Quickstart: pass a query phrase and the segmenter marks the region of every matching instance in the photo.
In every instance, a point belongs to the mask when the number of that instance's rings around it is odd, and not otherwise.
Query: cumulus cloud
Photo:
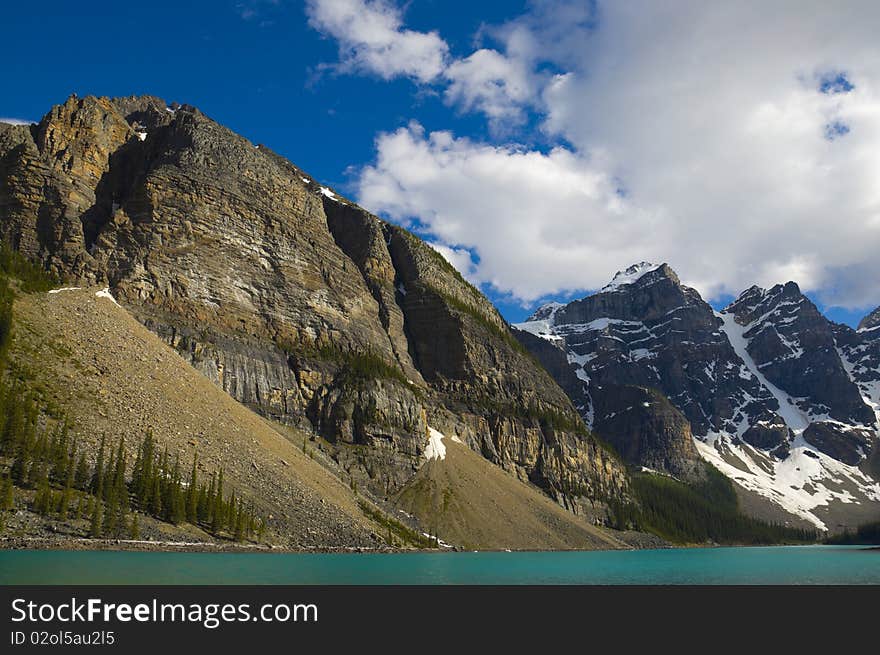
[[[536,99],[540,76],[533,72],[533,57],[536,49],[530,31],[513,26],[487,30],[506,48],[504,53],[492,48],[481,48],[466,57],[454,58],[446,42],[436,31],[422,32],[404,28],[402,10],[387,0],[307,0],[306,9],[311,27],[338,40],[340,61],[336,68],[343,72],[368,72],[387,80],[399,77],[407,77],[421,84],[435,84],[445,88],[444,96],[447,103],[464,111],[478,111],[486,115],[494,130],[523,122],[523,107]]]
[[[423,83],[432,81],[445,70],[448,53],[448,44],[435,32],[420,32],[404,28],[400,9],[384,0],[307,0],[306,7],[310,25],[315,29],[336,39],[339,44],[340,68],[344,71],[361,71],[375,74],[386,80],[398,77],[408,77]]]
[[[880,55],[873,26],[880,24],[880,4],[852,2],[845,11],[830,3],[709,3],[600,2],[595,13],[584,13],[585,3],[543,0],[505,28],[519,37],[518,61],[533,67],[525,72],[485,54],[454,62],[444,70],[458,71],[446,97],[463,107],[498,116],[527,105],[541,112],[545,134],[563,144],[548,152],[467,140],[443,131],[425,133],[417,124],[378,136],[376,162],[361,171],[358,197],[367,206],[400,221],[418,217],[439,243],[476,253],[472,277],[526,301],[563,290],[598,288],[617,270],[638,260],[664,260],[708,297],[793,279],[831,304],[853,307],[880,304]],[[533,77],[541,61],[552,63],[561,74]],[[455,79],[469,80],[457,90]]]
[[[426,133],[419,124],[413,123],[394,132],[380,135],[377,141],[378,160],[361,172],[358,195],[362,204],[405,224],[415,218],[438,239],[438,249],[468,277],[526,301],[567,289],[583,288],[585,280],[599,282],[638,252],[659,253],[658,240],[652,233],[652,218],[631,207],[620,195],[613,181],[601,170],[565,148],[557,148],[545,154],[473,142],[446,132]],[[445,244],[456,245],[455,256],[439,247]],[[480,263],[475,264],[466,250],[472,249]],[[583,261],[587,253],[597,261]]]
[[[458,106],[465,111],[481,111],[494,125],[523,122],[523,107],[531,102],[535,96],[536,86],[533,75],[525,60],[508,57],[493,49],[479,49],[466,58],[454,61],[444,73],[450,83],[444,94],[449,104]]]
[[[466,248],[456,248],[437,243],[427,242],[438,252],[454,267],[466,278],[473,282],[476,269],[471,253]]]

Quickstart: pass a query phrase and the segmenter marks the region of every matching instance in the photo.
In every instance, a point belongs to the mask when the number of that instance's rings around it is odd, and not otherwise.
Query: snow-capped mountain
[[[721,312],[715,312],[695,290],[683,285],[669,266],[642,262],[622,271],[597,293],[563,306],[556,303],[539,308],[527,321],[514,326],[521,341],[541,360],[572,398],[591,428],[616,446],[630,463],[684,477],[698,475],[698,459],[708,460],[742,487],[766,497],[789,512],[822,527],[831,527],[853,515],[852,509],[880,502],[880,485],[863,471],[876,443],[877,421],[873,407],[880,407],[880,329],[864,328],[859,332],[830,323],[792,282],[765,290],[753,286]],[[655,395],[640,402],[619,401],[633,396],[633,387]],[[664,404],[666,400],[688,423],[687,431]],[[567,366],[560,364],[554,351],[564,356]],[[642,418],[624,421],[626,413]],[[658,422],[656,412],[667,418]]]

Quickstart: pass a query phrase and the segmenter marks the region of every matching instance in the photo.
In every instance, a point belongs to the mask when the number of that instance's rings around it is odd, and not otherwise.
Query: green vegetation
[[[855,532],[851,532],[847,529],[842,533],[829,537],[824,543],[835,545],[853,545],[857,544],[880,545],[880,521],[860,525]]]
[[[115,448],[108,448],[106,440],[102,438],[95,465],[89,466],[76,441],[71,439],[71,428],[65,421],[40,429],[38,405],[31,396],[16,387],[0,384],[0,403],[2,422],[0,433],[0,453],[9,463],[0,482],[0,500],[6,510],[12,507],[12,486],[35,490],[31,509],[40,515],[63,520],[81,516],[87,507],[90,536],[119,538],[139,533],[139,521],[132,513],[136,511],[173,524],[188,523],[201,526],[216,537],[228,536],[238,541],[262,537],[266,521],[257,516],[253,508],[233,492],[227,497],[223,490],[223,471],[212,473],[209,483],[199,483],[195,459],[188,479],[181,474],[179,456],[171,460],[167,451],[159,454],[150,433],[142,441],[128,481],[128,468],[123,439],[119,439]]]
[[[544,406],[540,407],[533,403],[526,405],[519,403],[506,403],[497,401],[487,395],[474,392],[460,400],[473,412],[491,416],[510,417],[536,422],[540,424],[542,428],[575,433],[584,436],[591,435],[598,442],[602,442],[596,435],[590,432],[579,415],[552,407]]]
[[[358,505],[366,516],[384,529],[386,543],[391,546],[400,545],[409,545],[419,548],[437,548],[437,540],[426,536],[390,517],[370,504],[359,499]]]
[[[59,283],[55,278],[14,250],[7,243],[0,243],[0,365],[5,365],[5,357],[8,349],[12,331],[14,291],[10,283],[12,279],[16,280],[20,289],[25,292],[43,292],[51,289]]]
[[[379,356],[369,350],[361,353],[350,353],[343,359],[341,372],[344,382],[357,386],[367,381],[375,379],[383,379],[394,380],[407,386],[406,376],[400,368],[389,364]]]
[[[366,381],[377,379],[393,380],[405,385],[409,386],[407,378],[399,366],[390,364],[378,354],[369,349],[360,352],[345,350],[331,344],[322,344],[318,346],[305,346],[286,343],[280,343],[281,348],[286,352],[307,359],[312,359],[335,363],[340,369],[341,382],[360,387]]]
[[[181,474],[179,456],[172,461],[167,452],[157,453],[151,433],[144,437],[130,474],[122,438],[112,448],[103,437],[94,466],[90,466],[85,454],[71,436],[71,426],[62,414],[41,406],[34,394],[26,390],[20,380],[9,381],[9,376],[0,377],[0,529],[5,527],[7,512],[15,506],[15,489],[34,490],[31,509],[40,515],[60,519],[89,518],[89,536],[121,538],[127,534],[135,538],[140,534],[139,512],[172,524],[189,523],[201,526],[215,536],[227,536],[239,541],[263,538],[266,521],[233,492],[227,497],[223,491],[223,470],[212,473],[208,483],[199,483],[195,459],[188,479]],[[57,281],[6,245],[0,245],[0,372],[4,371],[11,337],[14,293],[10,278],[17,280],[17,288],[25,292],[47,291],[57,285]]]
[[[59,281],[37,265],[31,262],[18,252],[14,250],[7,243],[1,243],[0,248],[0,277],[17,279],[23,292],[45,292],[58,285]]]
[[[747,544],[798,543],[814,542],[819,538],[815,530],[792,528],[747,517],[739,512],[737,496],[731,481],[713,467],[707,464],[707,478],[699,484],[688,485],[672,478],[660,475],[640,474],[632,476],[632,487],[637,503],[611,502],[611,525],[618,529],[632,528],[651,532],[675,543],[703,543],[707,542]]]
[[[524,347],[508,329],[500,326],[495,322],[491,321],[487,316],[472,305],[449,294],[429,283],[423,283],[429,290],[441,297],[446,304],[461,313],[466,315],[479,325],[504,342],[517,352],[537,362],[533,355]]]

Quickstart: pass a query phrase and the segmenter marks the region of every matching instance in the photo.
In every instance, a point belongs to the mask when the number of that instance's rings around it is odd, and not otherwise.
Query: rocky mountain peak
[[[799,410],[806,413],[803,420],[807,423],[825,416],[848,423],[874,424],[874,414],[863,401],[857,387],[851,379],[836,349],[833,326],[807,297],[803,295],[794,281],[765,290],[749,290],[723,311],[733,315],[738,325],[743,326],[742,336],[746,342],[746,352],[766,379],[792,397],[800,399],[797,403]]]
[[[669,266],[639,263],[617,274],[614,281],[599,292],[519,325],[521,341],[545,364],[595,431],[617,447],[630,463],[685,477],[695,474],[694,453],[684,443],[693,439],[699,454],[746,487],[788,508],[818,525],[822,520],[813,511],[815,505],[844,497],[835,480],[842,475],[854,495],[874,499],[880,492],[855,466],[871,454],[875,424],[871,404],[880,409],[880,374],[874,373],[880,360],[880,342],[868,344],[868,332],[858,333],[844,326],[832,326],[794,282],[746,289],[722,313],[716,313],[695,290],[683,286]],[[813,480],[816,500],[804,498],[798,485],[777,485],[776,476],[786,477],[792,469]],[[652,390],[656,398],[635,403],[638,389]]]
[[[530,321],[546,320],[551,321],[556,312],[561,308],[565,306],[563,303],[552,301],[539,306],[526,320]]]
[[[857,328],[859,332],[872,330],[880,325],[880,307],[874,308],[874,310],[860,320]]]
[[[757,319],[764,313],[780,306],[787,306],[794,307],[804,303],[811,303],[801,292],[797,283],[790,281],[784,284],[778,284],[768,289],[753,285],[744,291],[722,311],[734,315],[738,323],[747,324]]]
[[[679,279],[672,269],[666,264],[657,264],[644,261],[632,265],[623,271],[618,271],[609,283],[602,288],[598,293],[606,293],[619,291],[630,285],[638,283],[647,277],[646,282],[652,280],[662,277],[669,279],[679,285]]]

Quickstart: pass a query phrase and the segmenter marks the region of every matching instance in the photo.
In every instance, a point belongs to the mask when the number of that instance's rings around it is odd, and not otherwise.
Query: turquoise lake
[[[0,584],[316,584],[726,584],[880,584],[880,550],[853,546],[802,546],[798,547],[709,548],[629,551],[351,554],[185,553],[100,551],[0,551]]]

